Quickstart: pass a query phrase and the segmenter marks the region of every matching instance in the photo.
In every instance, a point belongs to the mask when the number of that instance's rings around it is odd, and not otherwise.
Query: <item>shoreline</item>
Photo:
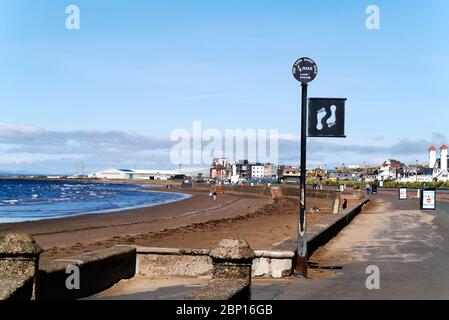
[[[163,202],[150,204],[145,204],[126,207],[106,209],[101,209],[93,211],[82,212],[66,215],[47,217],[49,218],[30,218],[22,220],[18,220],[13,217],[14,221],[6,221],[0,218],[0,225],[7,224],[12,224],[30,222],[57,220],[66,219],[74,217],[93,215],[100,215],[114,213],[118,213],[131,210],[150,208],[158,206],[162,206],[167,204],[176,202],[183,201],[192,197],[189,194],[180,192],[173,192],[173,193],[181,196],[181,198],[173,200],[168,200]],[[168,191],[162,191],[158,190],[144,189],[149,187],[143,187],[142,191],[154,192],[159,193],[168,193]]]
[[[230,218],[245,214],[272,201],[269,197],[264,198],[244,197],[228,194],[219,195],[216,201],[209,200],[208,193],[202,190],[187,189],[182,191],[191,196],[182,200],[150,207],[125,210],[104,214],[92,214],[75,216],[63,218],[0,224],[0,237],[10,233],[26,233],[31,235],[48,254],[52,257],[52,250],[57,251],[62,248],[89,246],[95,243],[113,241],[118,238],[142,234],[156,233],[166,229],[182,228],[194,223],[206,222],[216,219]],[[181,190],[177,188],[162,192],[180,192]]]
[[[181,192],[169,192],[169,190],[162,190],[163,185],[159,183],[148,183],[145,181],[118,181],[91,179],[60,179],[28,178],[24,179],[18,178],[0,178],[0,180],[15,181],[45,182],[52,183],[58,182],[61,183],[79,183],[89,185],[95,184],[104,185],[129,185],[136,186],[136,190],[140,192],[167,193],[174,193],[180,196],[178,199],[172,199],[155,203],[143,203],[132,205],[127,205],[120,207],[101,208],[101,206],[95,207],[91,209],[86,207],[85,211],[75,212],[66,212],[62,211],[58,214],[53,216],[23,217],[22,216],[14,217],[14,212],[11,217],[0,217],[0,224],[11,224],[28,222],[45,221],[57,219],[64,219],[86,215],[106,214],[137,209],[154,207],[155,206],[164,205],[173,202],[182,201],[191,197],[187,193]],[[52,211],[51,205],[56,203],[57,199],[51,201],[41,203],[44,205],[49,206],[49,211]],[[19,206],[23,206],[29,209],[34,203],[20,203]],[[88,202],[96,199],[88,199],[82,203]],[[35,209],[38,211],[42,211],[42,209]]]

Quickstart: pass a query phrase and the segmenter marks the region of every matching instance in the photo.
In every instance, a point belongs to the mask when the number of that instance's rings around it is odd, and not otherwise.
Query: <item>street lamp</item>
[[[415,169],[416,175],[416,183],[418,180],[418,160],[416,160],[416,165]]]

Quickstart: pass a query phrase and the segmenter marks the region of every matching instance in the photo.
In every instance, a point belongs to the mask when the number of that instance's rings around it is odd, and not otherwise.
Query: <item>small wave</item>
[[[16,199],[13,199],[9,200],[3,200],[2,202],[10,204],[15,204],[19,202],[20,201]]]

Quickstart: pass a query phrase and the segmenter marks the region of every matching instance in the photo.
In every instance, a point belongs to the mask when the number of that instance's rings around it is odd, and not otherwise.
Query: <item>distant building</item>
[[[379,171],[377,178],[379,180],[396,180],[401,178],[404,174],[404,172],[405,164],[399,161],[392,159],[388,159],[390,160],[387,160],[380,166]]]
[[[237,176],[242,179],[249,179],[251,174],[250,167],[251,166],[248,160],[240,160],[236,162],[234,162],[233,167],[233,176]]]
[[[271,179],[276,179],[277,177],[277,167],[273,164],[269,163],[265,163],[264,166],[264,174],[266,178]]]
[[[232,164],[231,160],[227,158],[214,158],[210,170],[210,177],[213,179],[221,181],[230,181],[232,176],[232,170],[233,172]]]
[[[88,176],[90,178],[94,178],[116,180],[167,180],[173,177],[178,174],[176,171],[164,170],[142,170],[120,169],[114,169],[110,169],[94,173]]]
[[[444,144],[440,147],[440,156],[441,157],[437,158],[436,147],[432,146],[428,148],[429,156],[429,169],[431,170],[432,180],[445,181],[449,180],[448,167],[448,146]]]
[[[285,183],[292,182],[299,182],[300,178],[300,169],[297,167],[289,165],[279,165],[277,168],[277,178],[279,182],[287,182]]]
[[[265,178],[265,168],[264,164],[256,163],[258,164],[255,164],[251,165],[251,177],[252,179]]]

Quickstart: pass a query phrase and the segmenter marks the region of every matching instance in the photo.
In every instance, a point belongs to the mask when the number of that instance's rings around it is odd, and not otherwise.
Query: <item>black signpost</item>
[[[306,153],[307,131],[307,95],[308,83],[314,80],[318,72],[318,68],[315,62],[311,58],[304,57],[297,60],[294,64],[292,69],[293,75],[301,84],[301,141],[300,150],[301,154],[300,167],[300,201],[299,212],[298,235],[298,242],[296,256],[295,274],[300,277],[307,277],[307,260],[308,256],[307,249],[306,203]],[[312,115],[309,119],[309,137],[345,137],[344,132],[344,107],[346,99],[336,98],[311,98],[309,101],[309,109]]]
[[[300,205],[299,212],[298,235],[298,240],[295,271],[298,276],[303,277],[307,277],[307,241],[306,218],[306,139],[307,117],[307,91],[308,83],[314,80],[317,74],[318,70],[316,63],[312,59],[304,57],[299,59],[294,63],[292,71],[295,79],[301,82],[302,97],[301,100],[301,143],[300,178]]]

